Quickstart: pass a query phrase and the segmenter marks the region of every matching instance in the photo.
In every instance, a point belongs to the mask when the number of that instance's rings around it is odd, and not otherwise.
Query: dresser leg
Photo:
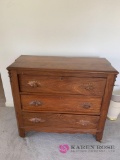
[[[101,142],[103,134],[103,132],[100,132],[96,134],[96,141],[97,141]]]
[[[25,137],[25,133],[24,129],[19,128],[19,136],[24,138]]]

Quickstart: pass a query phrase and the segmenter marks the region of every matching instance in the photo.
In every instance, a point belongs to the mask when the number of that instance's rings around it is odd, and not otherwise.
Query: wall
[[[6,99],[6,105],[11,107],[12,103],[12,98],[9,80],[7,72],[6,67],[15,60],[18,56],[22,54],[43,55],[76,56],[98,56],[107,58],[114,66],[114,67],[120,71],[120,44],[119,46],[120,38],[120,1],[118,0],[54,0],[0,0],[0,70],[4,87]],[[116,83],[118,85],[120,85],[120,77],[118,77]]]

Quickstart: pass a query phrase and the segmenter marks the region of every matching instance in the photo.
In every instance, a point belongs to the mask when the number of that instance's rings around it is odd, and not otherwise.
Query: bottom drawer
[[[44,113],[23,113],[24,127],[30,126],[33,127],[33,126],[38,127],[47,127],[64,128],[72,128],[89,129],[96,129],[97,127],[98,122],[99,120],[99,116],[95,116],[81,115],[64,114]]]

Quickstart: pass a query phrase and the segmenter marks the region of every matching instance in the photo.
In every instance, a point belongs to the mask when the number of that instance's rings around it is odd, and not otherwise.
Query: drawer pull
[[[89,121],[85,120],[81,120],[78,122],[77,123],[83,126],[86,126],[92,124],[90,125],[95,125]]]
[[[88,109],[90,108],[90,105],[84,105],[83,108]]]
[[[45,122],[45,120],[40,118],[34,117],[36,118],[32,118],[28,120],[35,123],[44,122]]]
[[[83,108],[88,109],[91,107],[90,104],[83,104]]]
[[[29,104],[32,106],[38,106],[42,105],[42,102],[35,100],[33,102],[32,100]]]
[[[29,81],[28,84],[29,86],[34,87],[40,87],[40,83],[36,81]]]
[[[94,87],[92,83],[89,83],[85,85],[85,89],[90,91],[94,90]]]

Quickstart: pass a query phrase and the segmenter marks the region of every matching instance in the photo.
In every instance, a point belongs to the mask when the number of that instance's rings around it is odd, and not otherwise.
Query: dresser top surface
[[[78,71],[82,71],[105,72],[111,72],[118,73],[116,69],[115,68],[111,66],[110,62],[104,58],[88,57],[67,57],[43,56],[36,56],[22,55],[16,59],[14,63],[13,63],[7,68],[8,70],[15,69],[28,69],[33,70],[37,69],[48,70],[65,70]]]

